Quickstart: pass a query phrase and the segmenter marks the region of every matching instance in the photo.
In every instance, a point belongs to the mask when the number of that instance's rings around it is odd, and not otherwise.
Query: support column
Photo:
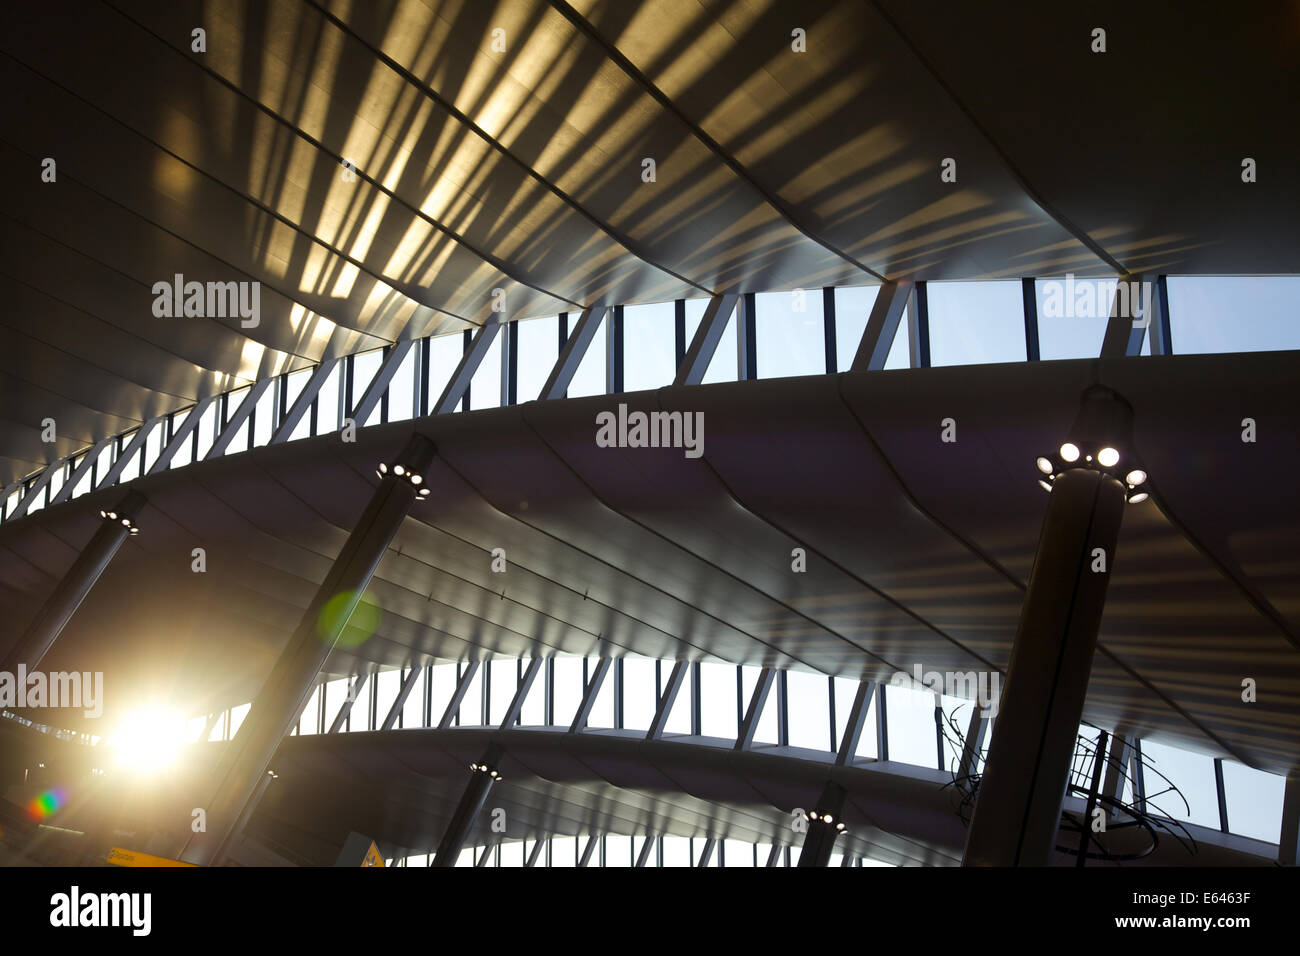
[[[502,753],[500,745],[494,743],[489,746],[485,754],[478,763],[471,764],[471,779],[438,846],[432,866],[445,868],[454,867],[459,856],[493,785],[501,779],[498,767]]]
[[[29,670],[36,668],[57,639],[68,622],[89,593],[128,536],[137,533],[135,521],[146,501],[138,492],[130,491],[113,510],[101,512],[102,523],[31,622],[18,642],[10,651],[3,670],[8,673],[16,673],[20,664]]]
[[[826,867],[829,863],[834,844],[839,834],[845,832],[846,826],[841,817],[846,794],[842,786],[830,781],[826,786],[813,811],[808,814],[808,829],[798,863],[798,868],[813,867]]]
[[[215,776],[215,793],[206,806],[208,832],[191,835],[180,856],[184,861],[204,865],[219,863],[230,840],[250,810],[250,798],[280,744],[297,721],[318,676],[414,501],[429,494],[423,478],[433,459],[436,449],[426,437],[416,434],[391,466],[380,465],[382,476],[371,500],[335,561],[251,707]]]
[[[992,739],[967,840],[964,866],[1046,866],[1054,852],[1076,739],[1081,718],[1123,512],[1130,488],[1145,481],[1146,475],[1134,469],[1128,450],[1132,424],[1132,409],[1113,391],[1096,385],[1085,392],[1080,414],[1058,456],[1038,459],[1050,497],[1022,610]]]

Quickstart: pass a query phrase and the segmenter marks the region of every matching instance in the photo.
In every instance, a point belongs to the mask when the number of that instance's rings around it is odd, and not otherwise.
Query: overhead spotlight
[[[1079,449],[1074,443],[1066,442],[1061,445],[1059,452],[1061,457],[1067,462],[1073,462],[1079,459],[1080,453]]]
[[[417,493],[420,498],[427,498],[431,491],[427,488],[421,488]]]
[[[477,763],[472,763],[469,765],[472,771],[477,772],[481,769]]]
[[[1039,478],[1038,482],[1043,489],[1050,493],[1052,490],[1052,485],[1047,481]]]
[[[125,526],[130,527],[130,520],[126,518],[122,518],[121,523]]]
[[[823,817],[824,822],[829,824],[834,822],[834,817],[830,814],[825,814]]]
[[[814,821],[817,821],[819,818],[817,812],[809,812],[809,818]]]
[[[1126,482],[1131,486],[1137,486],[1143,484],[1147,479],[1147,473],[1141,469],[1136,469],[1129,472],[1126,477]]]
[[[835,825],[838,832],[843,832],[847,829],[843,822],[841,822]]]
[[[1037,467],[1044,474],[1051,474],[1053,470],[1053,465],[1049,459],[1040,456],[1036,460]]]
[[[396,464],[393,469],[395,475],[399,477],[405,475],[405,469],[401,464]]]
[[[101,518],[107,518],[107,513],[104,509],[100,509],[99,513],[101,516]]]
[[[1118,451],[1112,447],[1107,446],[1101,449],[1098,455],[1098,460],[1101,465],[1105,467],[1112,467],[1118,463],[1120,456]]]
[[[1129,503],[1140,503],[1148,499],[1149,494],[1145,492],[1141,492],[1128,499]]]
[[[107,517],[111,520],[117,520],[118,516],[115,512],[111,511],[107,513]]]
[[[420,485],[422,482],[422,476],[413,472],[411,475],[411,483],[415,485]]]

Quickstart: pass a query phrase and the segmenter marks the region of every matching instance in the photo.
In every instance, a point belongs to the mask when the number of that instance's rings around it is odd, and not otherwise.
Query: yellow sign
[[[125,867],[192,867],[196,864],[193,864],[115,847],[109,850],[106,858],[108,863]]]
[[[375,843],[371,842],[369,847],[361,864],[362,867],[385,867],[384,860]]]

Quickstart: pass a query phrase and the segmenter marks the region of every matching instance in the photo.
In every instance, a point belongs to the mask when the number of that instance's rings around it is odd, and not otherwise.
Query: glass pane
[[[571,725],[583,692],[583,659],[579,657],[559,656],[554,659],[554,686],[553,691],[554,713],[554,721],[556,725],[567,727]]]
[[[470,392],[470,409],[494,408],[501,406],[502,362],[502,342],[508,330],[503,326],[498,332],[483,358],[471,381]]]
[[[146,474],[157,460],[163,448],[163,439],[165,435],[165,419],[155,425],[149,433],[146,439],[144,462],[144,469]]]
[[[543,662],[523,703],[521,714],[521,724],[525,726],[544,726],[546,722],[545,711],[545,686],[546,666]],[[524,667],[528,667],[528,661],[524,661]]]
[[[232,740],[238,731],[251,706],[251,702],[237,706],[231,710],[230,732],[230,737]]]
[[[405,355],[389,383],[387,390],[388,421],[408,420],[416,414],[415,404],[416,400],[415,379],[416,360],[419,348],[418,342]],[[365,424],[373,424],[379,421],[378,407]]]
[[[437,726],[449,704],[457,684],[457,665],[453,663],[435,664],[432,668],[430,720],[430,726]]]
[[[937,769],[938,760],[934,713],[935,695],[927,690],[921,691],[886,684],[886,696],[889,760]]]
[[[474,675],[464,696],[461,701],[458,713],[460,726],[484,726],[483,709],[483,697],[484,665],[480,665]]]
[[[685,677],[665,723],[664,735],[677,734],[688,735],[692,733],[691,713],[692,683],[689,665]],[[662,674],[663,684],[666,688],[672,667],[666,660],[662,666]]]
[[[551,844],[551,857],[550,866],[555,867],[564,867],[571,868],[575,867],[578,849],[578,842],[575,837],[552,837]]]
[[[725,867],[754,867],[754,845],[743,841],[728,839],[721,842]]]
[[[253,441],[254,447],[262,447],[269,443],[274,431],[274,403],[277,384],[273,381],[271,385],[264,390],[257,402],[254,415],[254,428]]]
[[[614,714],[614,668],[611,666],[598,692],[587,722],[587,726],[598,728],[611,728],[615,727]],[[597,658],[588,658],[588,673],[589,679],[594,676],[597,664]]]
[[[317,396],[317,410],[315,435],[326,434],[337,431],[340,427],[341,410],[339,401],[340,389],[345,362],[340,361],[333,366]]]
[[[675,306],[673,302],[628,306],[624,307],[624,389],[629,392],[656,388],[672,383],[676,373],[675,350]]]
[[[629,835],[610,834],[605,837],[605,867],[631,867],[634,861],[632,855],[632,839]]]
[[[317,683],[300,716],[298,726],[300,735],[318,734],[320,700],[323,686]]]
[[[789,746],[825,751],[830,751],[829,683],[825,676],[795,671],[787,671]]]
[[[926,284],[929,319],[931,366],[939,366],[1026,361],[1026,350],[1021,283],[1017,281],[979,281],[975,282],[931,282]]]
[[[733,382],[738,380],[739,364],[737,330],[737,315],[740,310],[739,304],[727,319],[725,328],[701,383],[707,384],[721,382]]]
[[[567,391],[569,398],[606,394],[606,342],[607,330],[610,324],[610,313],[608,312],[596,331]],[[571,313],[569,317],[569,335],[573,335],[578,321],[577,316]]]
[[[461,332],[432,338],[430,344],[429,373],[429,408],[426,413],[430,412],[441,396],[463,356],[464,346]]]
[[[518,322],[517,359],[517,379],[516,398],[521,403],[537,399],[558,357],[558,316],[547,316]]]
[[[1279,843],[1286,777],[1256,770],[1225,759],[1222,766],[1230,832],[1273,843]]]
[[[1300,349],[1300,318],[1297,314],[1297,302],[1300,298],[1300,276],[1218,277],[1169,277],[1167,281],[1172,346],[1175,353],[1181,354]]]
[[[197,448],[194,455],[195,460],[202,460],[207,454],[215,440],[215,426],[220,404],[219,400],[210,403],[200,416],[197,428],[198,435]]]
[[[424,698],[426,679],[426,668],[420,665],[417,669],[415,683],[404,702],[399,723],[403,729],[412,729],[424,726],[423,717]]]
[[[623,660],[623,673],[624,687],[623,692],[624,714],[623,727],[627,729],[646,731],[650,728],[656,708],[655,690],[656,684],[656,662],[651,659],[639,657],[628,657]]]
[[[760,293],[755,296],[756,324],[756,359],[758,378],[767,378],[825,373],[826,367],[822,290],[800,290]]]
[[[487,664],[491,669],[489,712],[489,724],[496,726],[500,725],[515,694],[518,684],[518,677],[517,673],[518,663],[516,659],[494,659]]]
[[[351,409],[355,409],[383,363],[384,349],[376,349],[354,355],[353,364],[352,386],[350,402]],[[379,422],[379,403],[376,403],[372,416],[365,422],[357,422],[358,427]]]
[[[1143,740],[1141,744],[1143,758],[1148,767],[1144,774],[1148,807],[1175,819],[1217,829],[1219,825],[1217,790],[1213,765],[1213,758],[1149,741]],[[1182,799],[1174,792],[1160,793],[1170,786],[1151,771],[1152,766],[1182,793]]]
[[[510,841],[500,844],[500,853],[499,866],[521,868],[525,862],[523,841]]]
[[[701,732],[703,736],[735,739],[737,735],[737,678],[735,665],[702,662],[700,666],[701,710]]]
[[[663,867],[687,867],[691,866],[690,847],[690,840],[684,837],[676,836],[663,836],[662,841]]]
[[[394,669],[380,671],[370,678],[376,682],[376,701],[374,723],[372,726],[367,720],[367,729],[375,730],[381,728],[400,691],[402,674],[400,670]]]
[[[760,715],[753,739],[754,744],[777,744],[779,740],[779,708],[776,682],[779,678],[779,673],[773,682]],[[741,706],[747,712],[761,668],[754,666],[746,665],[741,668],[742,676],[742,691]]]
[[[1036,283],[1039,326],[1040,356],[1043,360],[1099,357],[1117,283],[1117,279],[1090,279],[1068,276],[1060,279],[1039,279]]]

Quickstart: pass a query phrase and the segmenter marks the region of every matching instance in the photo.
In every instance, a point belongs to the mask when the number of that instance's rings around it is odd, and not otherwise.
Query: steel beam
[[[844,766],[851,764],[855,756],[866,721],[871,701],[877,686],[871,681],[861,680],[859,684],[848,718],[843,736],[836,757],[835,765]]]
[[[782,844],[774,843],[771,847],[765,864],[765,868],[774,868],[779,866],[782,854],[781,852],[783,848]]]
[[[657,704],[656,711],[646,736],[647,741],[660,738],[664,731],[668,719],[686,676],[690,664],[685,661],[676,661]]]
[[[564,342],[557,359],[538,397],[539,400],[559,399],[564,397],[606,313],[605,305],[592,305],[583,310],[573,331]]]
[[[579,706],[569,730],[570,734],[580,732],[585,728],[593,706],[613,660],[609,657],[601,656],[585,690]]]
[[[1155,284],[1148,275],[1141,274],[1129,274],[1118,279],[1110,317],[1105,330],[1101,353],[1101,358],[1110,358],[1140,355],[1147,328],[1151,323]],[[1140,323],[1136,322],[1133,314],[1136,310],[1135,296],[1146,303],[1147,312]]]
[[[1124,779],[1128,746],[1128,740],[1123,735],[1114,735],[1112,739],[1106,764],[1106,771],[1101,792],[1103,796],[1115,800],[1121,799]]]
[[[87,451],[80,464],[76,467],[61,489],[51,499],[50,504],[54,505],[70,499],[75,488],[86,475],[92,471],[99,456],[113,441],[112,437],[99,440]]]
[[[133,458],[136,452],[144,448],[149,434],[154,430],[164,418],[156,417],[143,423],[137,430],[131,441],[123,450],[104,476],[100,476],[97,487],[101,489],[109,487],[116,483],[127,465]]]
[[[777,670],[772,667],[764,667],[759,674],[744,717],[740,726],[734,749],[738,751],[748,750],[751,746],[763,708],[773,685]]]
[[[645,836],[634,865],[635,868],[644,868],[647,863],[656,843],[657,839],[653,833],[647,833]]]
[[[379,405],[397,371],[416,344],[414,340],[408,340],[398,342],[391,346],[380,367],[360,398],[355,404],[350,417],[358,428],[362,427],[371,414]]]
[[[274,378],[266,378],[253,384],[229,420],[220,428],[212,446],[204,457],[205,460],[218,458],[225,454],[236,432],[251,415],[261,397],[274,382]]]
[[[340,732],[348,718],[362,687],[366,684],[369,675],[367,671],[354,676],[353,681],[349,687],[348,693],[341,705],[328,731],[329,735]]]
[[[220,861],[232,836],[239,830],[249,810],[249,798],[280,744],[298,718],[325,663],[417,496],[417,486],[395,471],[399,464],[408,474],[425,475],[436,453],[430,440],[418,434],[413,436],[376,488],[370,500],[251,707],[215,776],[216,790],[207,806],[208,832],[189,836],[181,858],[188,863],[209,864]]]
[[[386,731],[393,729],[401,713],[410,694],[417,682],[423,668],[413,665],[403,681],[397,696],[384,719],[380,729]]]
[[[532,848],[524,864],[525,868],[534,868],[539,857],[546,843],[546,838],[541,838],[535,840]]]
[[[500,729],[508,729],[516,723],[520,716],[524,702],[541,668],[543,661],[542,657],[533,657],[529,662],[518,683],[516,692],[500,725]]]
[[[931,366],[928,302],[927,288],[925,281],[917,281],[908,299],[909,363],[910,368],[925,368]]]
[[[1287,777],[1284,791],[1278,861],[1282,866],[1295,866],[1300,864],[1300,775],[1292,775]]]
[[[600,839],[599,834],[592,833],[581,853],[576,865],[579,869],[587,867]]]
[[[883,369],[896,336],[900,320],[915,284],[908,279],[882,282],[851,366],[852,371],[878,370]]]
[[[503,752],[500,744],[492,743],[478,763],[472,765],[470,780],[438,845],[432,866],[445,868],[454,866],[468,839],[490,791],[499,778],[498,768]]]
[[[1151,337],[1151,356],[1173,354],[1172,347],[1167,280],[1166,276],[1160,275],[1155,280],[1152,286],[1149,333]]]
[[[708,866],[717,842],[716,838],[710,837],[705,840],[696,866],[702,868]]]
[[[66,465],[66,459],[61,459],[47,465],[43,471],[39,474],[25,494],[21,498],[11,514],[11,518],[20,518],[27,514],[30,507],[46,490],[56,473],[57,468]]]
[[[208,408],[218,401],[219,396],[210,396],[198,400],[191,408],[179,427],[174,427],[171,439],[167,442],[158,458],[147,470],[147,474],[152,475],[166,470],[177,453],[184,443],[191,440],[193,433],[197,427],[202,416]]]
[[[45,656],[135,526],[135,522],[146,501],[138,492],[129,491],[101,523],[10,652],[3,670],[7,673],[16,673],[18,665],[24,665],[29,670],[34,669]]]
[[[1022,304],[1024,323],[1027,361],[1040,361],[1040,342],[1038,320],[1036,278],[1031,277],[1021,279],[1022,291]]]
[[[978,704],[974,704],[964,741],[961,756],[957,771],[957,780],[968,780],[975,774],[983,747],[983,743],[987,733],[989,721],[985,718],[982,707]]]
[[[701,383],[729,321],[737,306],[739,296],[735,293],[723,293],[711,297],[674,380],[673,385],[695,385]]]
[[[438,724],[438,729],[445,729],[451,726],[472,681],[481,664],[479,660],[469,660],[467,665]]]
[[[276,444],[286,442],[305,414],[309,412],[314,400],[340,360],[336,358],[328,358],[322,360],[310,376],[301,392],[284,414],[283,420],[271,437],[270,444]]]
[[[502,324],[494,314],[476,332],[433,409],[433,414],[447,414],[455,411],[465,394],[473,377],[494,341],[501,328]]]

